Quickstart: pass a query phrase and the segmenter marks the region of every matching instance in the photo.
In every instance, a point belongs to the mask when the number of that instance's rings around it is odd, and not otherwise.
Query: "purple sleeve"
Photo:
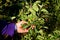
[[[3,28],[2,33],[2,35],[6,35],[4,34],[11,36],[12,37],[14,35],[15,25],[14,23],[11,23],[7,25]]]
[[[15,26],[15,30],[17,30],[16,24]]]

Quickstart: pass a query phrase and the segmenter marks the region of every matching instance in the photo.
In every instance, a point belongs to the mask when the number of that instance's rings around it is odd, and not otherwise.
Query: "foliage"
[[[28,24],[23,25],[23,28],[27,28],[31,25],[35,25],[36,26],[35,29],[32,30],[31,26],[29,32],[25,35],[21,36],[21,40],[59,40],[60,36],[59,38],[60,34],[60,32],[59,34],[57,30],[56,32],[57,29],[55,28],[60,28],[57,26],[60,26],[59,23],[60,25],[60,0],[2,0],[0,3],[0,13],[1,15],[5,15],[7,17],[3,17],[5,18],[5,21],[7,19],[8,20],[12,19],[10,18],[15,16],[18,20],[24,20],[28,22]]]

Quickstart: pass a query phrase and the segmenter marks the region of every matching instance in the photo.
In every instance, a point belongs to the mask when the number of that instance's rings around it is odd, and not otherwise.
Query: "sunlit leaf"
[[[48,14],[48,11],[45,9],[43,9],[40,11],[45,13],[43,14]]]
[[[31,13],[35,13],[35,11],[31,8],[29,8],[29,10]]]
[[[33,5],[33,9],[36,11],[40,10],[39,9],[37,5]]]

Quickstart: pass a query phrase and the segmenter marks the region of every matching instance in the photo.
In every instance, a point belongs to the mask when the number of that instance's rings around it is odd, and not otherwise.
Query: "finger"
[[[23,21],[20,22],[23,24],[27,24],[29,22]]]
[[[25,33],[28,32],[27,28],[26,30],[25,28]]]
[[[27,23],[29,22],[23,21],[21,22],[23,23]]]

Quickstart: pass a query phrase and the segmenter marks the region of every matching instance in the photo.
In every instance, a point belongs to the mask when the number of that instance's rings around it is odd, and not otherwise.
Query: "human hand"
[[[30,27],[25,29],[22,27],[22,24],[27,24],[27,22],[25,21],[21,21],[17,23],[16,24],[17,28],[17,32],[20,33],[27,33],[29,31]],[[35,25],[31,25],[31,28],[34,29],[35,27]]]
[[[28,31],[28,29],[23,29],[22,24],[27,24],[27,22],[25,21],[21,21],[17,23],[16,24],[17,28],[17,32],[20,33],[27,33]]]

